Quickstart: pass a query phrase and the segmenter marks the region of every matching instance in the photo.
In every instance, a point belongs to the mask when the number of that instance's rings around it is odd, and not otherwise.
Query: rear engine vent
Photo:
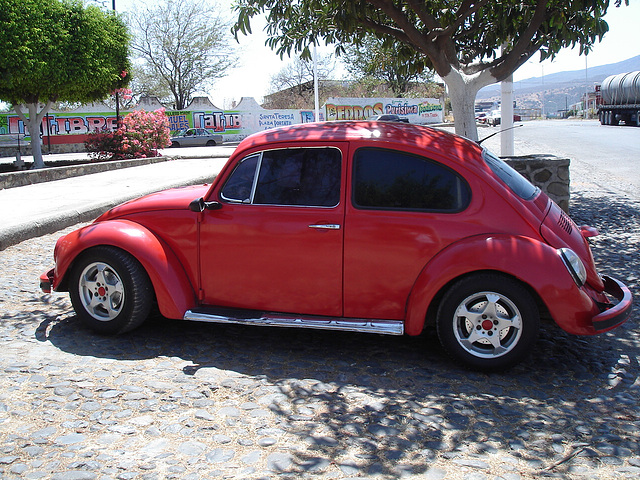
[[[564,212],[562,212],[558,219],[558,226],[561,228],[569,234],[571,234],[573,230],[573,226],[572,228],[573,223],[569,216]]]

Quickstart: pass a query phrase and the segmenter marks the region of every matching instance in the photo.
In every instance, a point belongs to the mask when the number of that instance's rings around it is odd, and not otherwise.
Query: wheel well
[[[529,284],[514,276],[501,271],[491,270],[478,270],[453,278],[440,289],[433,298],[427,310],[424,327],[431,327],[435,326],[437,313],[442,299],[451,286],[462,279],[476,275],[487,274],[498,275],[517,282],[527,290],[534,300],[539,310],[541,320],[551,319],[551,316],[546,306],[538,294]]]

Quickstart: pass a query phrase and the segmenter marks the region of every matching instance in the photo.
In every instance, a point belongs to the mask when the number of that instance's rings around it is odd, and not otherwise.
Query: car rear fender
[[[468,237],[450,246],[439,253],[426,265],[415,283],[408,300],[405,332],[410,335],[419,335],[423,330],[429,309],[434,313],[437,309],[437,303],[448,286],[461,277],[474,273],[490,271],[507,275],[520,281],[531,290],[537,300],[542,301],[558,325],[566,331],[576,332],[576,323],[586,323],[590,317],[586,312],[593,311],[593,302],[583,290],[578,288],[561,259],[556,249],[544,243],[528,237],[501,235]]]
[[[160,312],[167,318],[181,319],[186,311],[196,305],[196,295],[185,271],[175,254],[162,240],[140,224],[126,220],[120,219],[94,223],[75,231],[60,239],[56,247],[56,265],[53,288],[58,291],[68,291],[68,275],[75,261],[81,253],[95,246],[106,245],[120,248],[135,257],[145,269],[153,285]]]

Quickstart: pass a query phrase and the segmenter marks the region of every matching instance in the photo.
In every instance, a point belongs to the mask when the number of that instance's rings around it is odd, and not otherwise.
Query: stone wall
[[[83,143],[71,143],[67,144],[53,144],[49,147],[46,143],[42,145],[42,153],[46,158],[46,154],[75,153],[85,152],[86,150]],[[18,150],[17,146],[0,146],[0,157],[16,157]],[[20,154],[23,156],[28,156],[32,155],[30,142],[20,145]]]
[[[570,194],[570,177],[569,172],[570,160],[566,158],[562,158],[551,155],[538,154],[540,155],[515,156],[511,157],[502,157],[504,161],[525,177],[532,183],[537,186],[561,207],[565,212],[569,212]]]
[[[45,169],[19,171],[0,174],[0,189],[11,188],[46,182],[118,169],[143,165],[171,160],[171,157],[154,157],[150,158],[143,158],[114,161],[97,161],[76,165],[45,168]]]

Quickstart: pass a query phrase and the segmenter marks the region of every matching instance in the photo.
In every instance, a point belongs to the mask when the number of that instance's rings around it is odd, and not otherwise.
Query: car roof
[[[383,149],[385,145],[396,148],[412,147],[434,151],[439,151],[443,154],[450,154],[457,152],[460,157],[465,152],[469,155],[478,158],[482,148],[474,142],[459,136],[427,126],[397,122],[359,121],[334,121],[324,122],[299,124],[267,130],[253,134],[243,140],[238,147],[238,151],[258,146],[271,145],[275,146],[279,143],[304,141],[309,142],[318,142],[361,141],[369,143],[379,143]]]

